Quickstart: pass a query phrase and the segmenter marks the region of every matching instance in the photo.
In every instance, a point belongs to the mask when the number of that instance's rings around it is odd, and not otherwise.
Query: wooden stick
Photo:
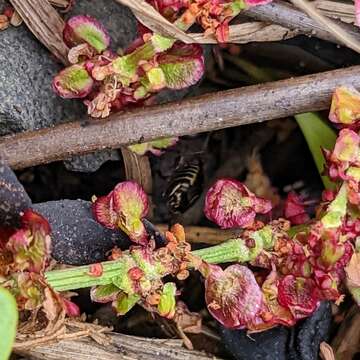
[[[127,148],[123,147],[121,151],[123,158],[125,169],[126,178],[129,180],[134,180],[138,182],[142,187],[146,193],[151,194],[152,190],[152,184],[151,169],[149,160],[147,156],[142,156],[138,155]]]
[[[70,359],[85,360],[101,359],[104,360],[138,360],[136,359],[149,360],[157,359],[160,360],[204,360],[217,359],[206,355],[200,352],[187,350],[181,346],[182,340],[155,339],[135,337],[114,333],[108,334],[111,338],[111,345],[103,345],[96,343],[88,338],[72,340],[64,340],[57,343],[37,347],[26,350],[17,351],[17,354],[21,355],[30,360],[66,360]]]
[[[341,43],[359,53],[360,53],[360,42],[357,35],[356,39],[353,35],[352,35],[345,29],[342,27],[341,23],[331,19],[322,14],[312,3],[307,0],[290,0],[295,6],[303,11],[311,18],[319,24],[320,24],[328,31]]]
[[[52,54],[65,64],[68,64],[67,54],[69,50],[63,41],[62,37],[62,33],[64,26],[64,22],[57,12],[50,4],[47,0],[10,0],[11,3],[32,32],[38,39],[41,42],[47,47]]]
[[[139,142],[145,142],[160,138],[193,134],[285,117],[304,112],[322,110],[329,108],[332,94],[335,88],[341,85],[351,85],[360,89],[360,66],[352,67],[274,82],[225,91],[193,98],[178,102],[113,114],[106,120],[98,120],[88,119],[88,126],[79,121],[59,125],[52,128],[44,129],[7,136],[0,139],[0,156],[12,167],[16,169],[67,159],[75,155],[90,153],[96,150],[110,148],[118,148],[122,146]]]
[[[239,236],[239,230],[235,229],[229,230],[223,230],[214,228],[199,226],[186,226],[185,229],[186,240],[191,243],[202,243],[211,245],[215,245],[223,242],[230,239],[235,238]],[[163,233],[168,230],[168,225],[164,224],[157,224],[156,227],[159,231]]]
[[[316,37],[342,45],[342,42],[339,40],[321,24],[304,13],[304,12],[289,4],[279,0],[275,0],[271,3],[266,5],[252,7],[241,13],[245,15],[260,21],[263,21],[277,24],[292,30],[297,30],[301,33]],[[351,36],[360,41],[360,33],[357,27],[350,24],[346,24],[337,20],[332,20]]]
[[[336,1],[322,0],[315,0],[313,3],[316,7],[318,9],[326,16],[339,19],[344,22],[349,23],[355,23],[355,7],[353,3],[344,3]]]
[[[229,28],[229,34],[228,43],[232,43],[241,44],[252,42],[265,42],[285,40],[286,39],[291,38],[299,34],[299,32],[294,30],[292,31],[286,28],[279,25],[253,21],[244,23],[232,25]],[[207,36],[203,33],[193,33],[189,35],[197,42],[203,44],[217,44],[218,42],[214,36]]]

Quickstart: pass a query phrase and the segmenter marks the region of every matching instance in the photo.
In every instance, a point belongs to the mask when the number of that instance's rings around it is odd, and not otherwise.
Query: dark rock
[[[0,226],[15,226],[19,225],[20,213],[31,206],[31,201],[24,188],[18,180],[16,176],[13,172],[5,163],[0,160]]]
[[[315,313],[310,317],[302,321],[296,326],[292,328],[278,327],[264,332],[247,335],[246,330],[231,330],[221,327],[221,333],[225,346],[235,359],[240,360],[318,360],[320,342],[328,340],[332,316],[331,313],[331,307],[329,302],[323,302]]]
[[[85,108],[81,102],[61,99],[52,91],[51,82],[56,73],[61,69],[61,65],[57,63],[49,52],[39,42],[24,25],[17,28],[11,27],[0,33],[0,135],[28,130],[33,130],[51,126],[66,120],[76,120],[85,114]]]
[[[288,336],[288,330],[283,327],[278,327],[264,332],[252,334],[248,336],[246,331],[242,330],[231,330],[222,328],[221,333],[225,346],[235,359],[240,360],[287,360],[286,352],[286,348]]]
[[[314,314],[314,315],[306,319],[298,325],[296,331],[297,333],[295,342],[295,346],[297,355],[296,359],[303,360],[314,360],[318,359],[319,348],[321,341],[327,341],[330,329],[332,318],[330,302],[323,302],[319,308]]]
[[[111,250],[114,246],[118,246],[123,249],[128,247],[130,243],[126,235],[118,231],[113,231],[105,228],[94,220],[91,211],[91,206],[90,202],[79,200],[63,200],[59,201],[52,201],[34,205],[33,208],[48,219],[52,229],[52,255],[58,262],[73,265],[80,265],[94,263],[106,260],[106,253]]]
[[[98,170],[106,161],[116,161],[120,160],[120,156],[118,150],[105,150],[103,151],[98,151],[94,153],[88,154],[81,156],[76,156],[69,160],[64,161],[64,164],[67,170],[71,171],[86,172],[94,172]]]

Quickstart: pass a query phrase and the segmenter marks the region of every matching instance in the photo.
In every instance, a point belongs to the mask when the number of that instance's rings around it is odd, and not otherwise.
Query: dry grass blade
[[[121,4],[127,6],[132,10],[139,21],[147,27],[155,32],[159,33],[163,35],[178,39],[186,43],[195,43],[194,39],[178,28],[167,20],[162,16],[150,5],[144,0],[115,0]]]
[[[342,3],[343,2],[324,0],[317,0],[313,2],[313,3],[317,9],[321,11],[325,15],[329,17],[335,18],[347,23],[355,23],[355,9],[354,4]]]
[[[331,346],[325,342],[322,342],[320,345],[320,355],[323,360],[335,360],[335,358],[333,350]]]
[[[152,183],[150,162],[148,156],[141,156],[136,154],[124,146],[121,150],[124,162],[125,168],[126,178],[129,180],[134,180],[138,182],[149,195],[152,191]]]
[[[11,3],[32,32],[49,50],[53,54],[66,65],[68,62],[67,58],[68,48],[63,41],[62,37],[62,33],[64,26],[64,22],[57,12],[50,4],[47,0],[10,0]]]
[[[360,53],[360,44],[357,40],[329,18],[321,14],[321,12],[315,8],[313,4],[306,0],[291,0],[292,3],[307,14],[312,18],[324,26],[327,30],[333,34],[333,36],[340,40],[343,44],[357,52]]]
[[[152,30],[166,36],[172,37],[187,43],[216,44],[217,42],[214,36],[208,37],[201,33],[197,34],[188,34],[178,28],[167,20],[150,5],[143,0],[115,0],[118,2],[129,7],[134,13],[140,22]],[[268,41],[276,41],[286,39],[294,36],[298,33],[295,31],[291,31],[278,25],[271,25],[259,22],[251,22],[249,23],[240,24],[230,26],[229,38],[229,42],[234,43],[242,43]]]
[[[56,7],[65,8],[65,9],[69,6],[70,2],[70,0],[49,0],[50,4],[56,6]]]
[[[354,359],[356,355],[360,350],[360,311],[357,305],[354,305],[348,312],[344,320],[343,320],[337,333],[331,344],[332,348],[334,351],[336,359],[346,360],[350,360]]]
[[[249,23],[244,23],[230,26],[229,31],[229,43],[236,43],[241,44],[250,42],[254,42],[277,41],[287,39],[295,36],[299,33],[296,31],[292,31],[286,28],[279,25],[273,24],[269,24],[262,22],[247,22]],[[193,39],[202,44],[213,44],[217,43],[216,39],[204,36],[204,34],[200,33],[198,34],[189,34]]]
[[[239,230],[225,230],[213,228],[198,226],[186,226],[185,231],[186,240],[191,243],[203,243],[207,244],[214,245],[218,244],[230,239],[235,238],[239,236]],[[168,230],[168,225],[164,224],[157,224],[156,227],[161,233],[163,233]]]
[[[110,344],[104,345],[92,341],[88,337],[73,339],[67,338],[57,343],[38,346],[34,348],[18,351],[16,352],[28,359],[37,360],[67,360],[71,359],[84,360],[102,359],[103,360],[151,360],[155,359],[160,360],[215,360],[216,358],[200,352],[186,350],[182,346],[182,341],[178,340],[156,339],[150,339],[124,335],[116,333],[107,334],[111,341]]]

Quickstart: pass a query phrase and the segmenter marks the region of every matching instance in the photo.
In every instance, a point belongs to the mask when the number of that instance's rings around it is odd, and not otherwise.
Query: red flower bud
[[[237,227],[249,227],[253,225],[257,213],[265,214],[271,210],[271,201],[256,197],[245,185],[236,180],[230,179],[220,179],[210,188],[206,196],[204,212],[207,218],[214,222],[222,228],[225,229]]]

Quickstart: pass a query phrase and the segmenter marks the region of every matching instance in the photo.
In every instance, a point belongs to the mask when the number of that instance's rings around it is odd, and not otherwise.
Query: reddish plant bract
[[[289,308],[292,313],[297,320],[308,316],[314,312],[320,303],[320,299],[318,295],[318,291],[315,282],[311,279],[299,277],[295,277],[294,275],[289,275],[281,279],[278,286],[278,299],[280,304],[285,307]]]
[[[95,200],[93,204],[93,213],[96,220],[104,226],[113,229],[119,228],[127,234],[133,242],[142,244],[146,244],[148,237],[144,226],[141,219],[145,217],[148,212],[149,205],[147,196],[143,189],[135,182],[131,181],[127,181],[118,184],[108,195]]]
[[[289,193],[285,202],[284,209],[284,215],[286,219],[290,220],[290,222],[294,225],[304,224],[305,223],[310,220],[310,218],[308,214],[307,214],[305,210],[305,206],[301,198],[296,194],[292,192],[290,193]]]
[[[220,179],[210,188],[206,195],[204,212],[207,218],[214,222],[222,228],[225,229],[237,227],[249,227],[253,225],[257,213],[264,214],[270,211],[272,207],[270,201],[257,197],[244,185],[238,181],[231,179]]]
[[[241,265],[231,265],[223,271],[219,266],[213,265],[208,265],[210,268],[205,283],[205,296],[208,309],[212,316],[225,326],[229,328],[243,328],[260,312],[262,305],[262,293],[260,288],[256,281],[253,272],[246,267]]]

